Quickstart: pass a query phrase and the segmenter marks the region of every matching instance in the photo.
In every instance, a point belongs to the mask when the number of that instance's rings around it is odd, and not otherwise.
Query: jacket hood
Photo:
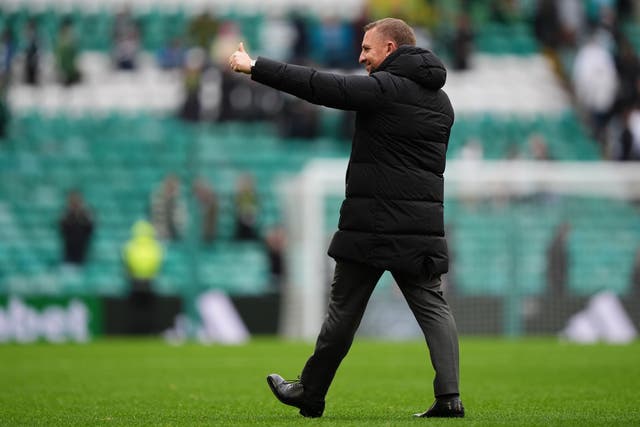
[[[387,57],[374,72],[385,71],[392,74],[408,78],[425,87],[432,90],[436,90],[440,89],[444,86],[446,79],[446,70],[441,60],[429,50],[413,46],[403,45]]]

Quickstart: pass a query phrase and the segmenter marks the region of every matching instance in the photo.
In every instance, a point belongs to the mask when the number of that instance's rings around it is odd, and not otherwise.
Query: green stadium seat
[[[282,220],[275,183],[282,176],[297,172],[312,157],[347,157],[350,145],[329,137],[314,141],[280,140],[270,123],[226,123],[194,127],[172,119],[143,114],[114,113],[103,117],[73,118],[61,115],[50,117],[32,111],[15,117],[11,130],[16,142],[10,151],[0,152],[1,177],[0,194],[0,245],[0,292],[93,292],[103,295],[117,295],[127,292],[119,254],[134,220],[146,216],[150,193],[170,171],[184,177],[203,176],[212,183],[219,197],[218,240],[213,246],[204,248],[197,255],[197,285],[204,289],[219,289],[232,293],[260,293],[269,289],[268,263],[261,245],[233,242],[233,195],[238,176],[248,171],[255,176],[261,202],[260,228],[264,230]],[[555,227],[564,218],[573,218],[575,231],[570,243],[572,253],[571,288],[585,295],[602,285],[604,276],[618,292],[626,289],[626,266],[640,238],[640,227],[636,209],[624,202],[611,203],[575,197],[545,207],[543,215],[522,203],[499,209],[485,203],[472,207],[448,198],[445,213],[450,232],[457,286],[462,293],[503,295],[515,286],[524,295],[541,293],[545,288],[545,251]],[[453,129],[449,155],[455,159],[462,144],[471,136],[483,142],[487,158],[504,158],[512,141],[523,147],[527,135],[538,131],[547,137],[553,154],[562,159],[585,160],[597,158],[596,145],[588,138],[574,114],[555,117],[459,116]],[[54,272],[60,257],[56,224],[67,188],[79,187],[96,214],[98,226],[85,273],[58,280]],[[179,294],[192,290],[191,254],[186,243],[168,244],[166,261],[156,285],[159,293]],[[582,247],[597,247],[607,236],[588,233],[594,223],[614,237],[616,242],[602,247],[614,255],[595,267],[599,252],[585,251]],[[335,229],[342,196],[337,195],[325,201],[327,233]],[[514,252],[505,223],[517,229],[516,240],[529,242]],[[191,147],[198,148],[194,166],[187,162]],[[53,146],[61,155],[49,154]],[[27,286],[31,278],[36,285]]]

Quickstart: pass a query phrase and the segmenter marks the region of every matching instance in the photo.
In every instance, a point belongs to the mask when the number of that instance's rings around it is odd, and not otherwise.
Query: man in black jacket
[[[251,75],[253,80],[317,104],[356,112],[355,132],[346,177],[346,197],[341,207],[339,225],[330,245],[329,255],[337,260],[328,309],[313,355],[308,360],[298,381],[286,381],[276,373],[266,377],[271,389],[281,402],[299,408],[302,416],[319,417],[323,413],[326,394],[341,361],[348,352],[372,291],[385,269],[392,273],[424,333],[435,372],[434,388],[436,399],[431,408],[417,417],[463,417],[465,412],[459,397],[458,339],[454,319],[442,294],[440,276],[448,271],[448,256],[443,225],[443,177],[448,140],[454,119],[454,112],[447,96],[441,89],[445,83],[446,71],[441,61],[430,51],[416,47],[413,30],[400,19],[386,18],[366,25],[359,62],[365,66],[369,76],[349,76],[320,72],[310,68],[277,62],[261,57],[253,61],[242,46],[230,57],[229,64],[233,70]]]

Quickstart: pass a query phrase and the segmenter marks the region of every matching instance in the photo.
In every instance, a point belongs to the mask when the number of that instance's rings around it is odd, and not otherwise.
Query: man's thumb
[[[244,48],[243,42],[241,42],[240,41],[238,50],[241,52],[246,52]]]

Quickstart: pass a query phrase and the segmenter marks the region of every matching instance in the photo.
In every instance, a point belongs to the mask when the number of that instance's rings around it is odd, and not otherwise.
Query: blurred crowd
[[[150,192],[147,204],[147,215],[136,220],[131,229],[131,239],[123,243],[121,256],[124,269],[129,280],[131,292],[146,293],[152,291],[154,280],[161,271],[166,250],[171,250],[172,244],[190,240],[189,229],[193,230],[197,246],[202,250],[207,250],[220,240],[218,233],[220,206],[219,196],[209,182],[203,178],[194,179],[191,190],[197,212],[189,212],[188,196],[183,189],[183,180],[176,174],[170,173]],[[236,242],[255,242],[262,246],[269,265],[270,277],[269,283],[273,291],[278,291],[284,274],[283,261],[286,240],[283,228],[277,224],[263,226],[259,197],[252,174],[246,173],[238,176],[235,190],[231,197],[231,207],[233,219],[233,232],[229,238]],[[69,269],[81,268],[88,262],[97,223],[95,215],[87,204],[81,191],[73,189],[68,192],[65,205],[61,213],[58,223],[61,242],[61,262]],[[199,222],[190,227],[190,219]]]
[[[640,160],[640,62],[637,50],[627,32],[637,25],[637,15],[640,10],[639,2],[631,0],[584,1],[580,0],[540,0],[538,4],[534,22],[535,33],[545,53],[551,57],[566,81],[575,98],[576,104],[590,128],[593,136],[601,145],[603,158],[623,160]]]
[[[260,23],[255,46],[246,42],[246,29],[238,20],[220,17],[210,7],[190,17],[183,31],[167,37],[152,54],[157,67],[180,73],[184,88],[184,100],[177,114],[186,121],[274,120],[284,138],[315,139],[320,131],[321,109],[307,103],[265,88],[227,71],[227,58],[242,39],[252,55],[263,55],[274,59],[351,73],[364,73],[357,61],[365,23],[386,16],[401,17],[414,27],[420,46],[433,49],[446,61],[450,69],[462,72],[473,68],[475,41],[484,23],[507,26],[517,23],[526,24],[566,85],[595,140],[599,141],[603,159],[640,160],[640,59],[626,28],[637,26],[640,4],[639,0],[538,0],[529,2],[513,0],[405,1],[369,0],[357,17],[347,21],[337,15],[309,16],[301,11],[265,15]],[[82,35],[77,29],[73,16],[61,20],[49,53],[38,19],[28,19],[22,27],[7,21],[0,34],[0,140],[7,134],[10,116],[6,93],[11,84],[41,85],[43,81],[42,64],[45,53],[55,57],[55,78],[60,85],[73,86],[84,81],[79,62]],[[136,247],[156,255],[158,268],[141,269],[154,276],[162,262],[162,252],[150,248],[149,239],[162,243],[185,239],[186,221],[190,216],[182,194],[181,179],[170,173],[149,196],[148,224],[135,224],[132,237],[139,245],[130,244],[123,253],[135,260]],[[285,242],[281,228],[260,230],[260,201],[251,175],[241,175],[233,199],[235,241],[262,241],[269,257],[274,281],[278,282],[282,274],[282,252]],[[114,70],[135,73],[145,52],[144,25],[133,8],[125,7],[114,14],[108,53]],[[60,225],[66,263],[83,265],[95,226],[94,219],[78,192],[71,192]],[[191,183],[192,194],[198,205],[202,241],[209,244],[218,238],[219,200],[213,186],[204,179]],[[553,161],[543,135],[522,135],[527,142],[524,150],[509,156]],[[482,144],[471,140],[461,153],[463,157],[482,158]],[[335,134],[349,140],[351,116],[345,112]],[[135,266],[127,268],[136,281],[140,279]],[[562,272],[549,282],[563,283]],[[14,64],[18,57],[21,68],[16,74]],[[482,23],[476,18],[484,15]]]
[[[638,0],[539,0],[528,2],[514,0],[402,1],[369,0],[364,2],[360,14],[350,19],[331,14],[312,16],[299,10],[283,13],[266,14],[254,23],[253,38],[247,44],[247,25],[236,18],[219,17],[211,6],[188,18],[183,29],[168,35],[152,53],[159,68],[179,71],[183,78],[184,100],[178,114],[187,121],[272,120],[278,122],[281,137],[314,139],[319,133],[319,109],[295,99],[263,88],[231,73],[225,67],[227,58],[241,39],[252,54],[295,63],[350,72],[363,72],[357,63],[364,24],[384,16],[394,16],[405,19],[415,28],[419,45],[436,50],[452,69],[462,71],[473,67],[474,41],[485,25],[526,25],[535,36],[542,52],[551,58],[559,76],[563,77],[595,139],[601,144],[603,159],[640,160],[640,110],[638,106],[640,66],[637,51],[626,30],[637,25],[640,6]],[[41,68],[45,45],[36,15],[19,27],[6,21],[0,37],[0,138],[5,132],[9,114],[6,98],[14,58],[20,57],[21,70],[16,77],[25,84],[36,85],[42,80]],[[109,52],[115,70],[136,72],[145,48],[145,23],[133,8],[124,6],[113,15]],[[55,77],[61,85],[69,86],[82,82],[82,71],[78,65],[82,36],[71,15],[62,19],[50,47],[55,58]],[[350,130],[348,114],[335,133],[338,138],[349,139]]]

